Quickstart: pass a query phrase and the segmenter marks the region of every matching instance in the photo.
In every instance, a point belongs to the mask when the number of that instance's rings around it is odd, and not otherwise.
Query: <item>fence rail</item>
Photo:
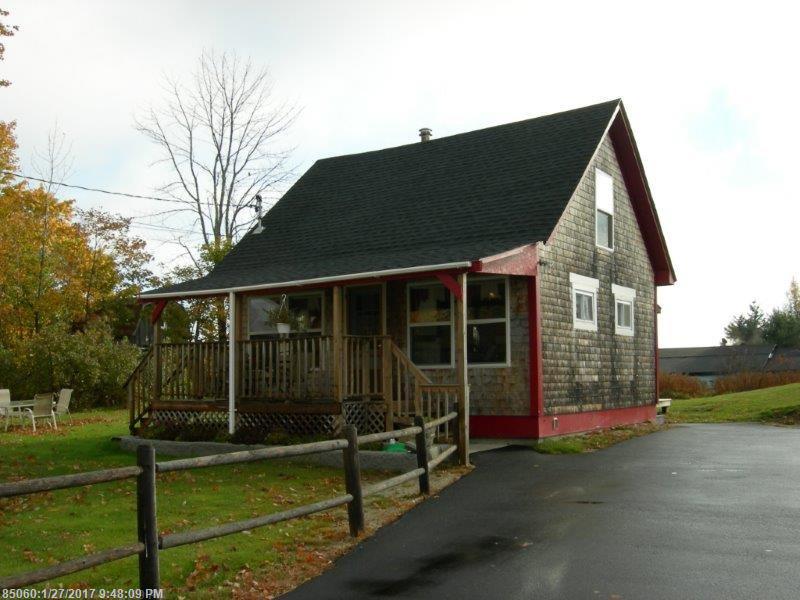
[[[133,466],[27,480],[0,484],[0,498],[5,498],[135,478],[137,482],[137,542],[107,549],[79,558],[65,561],[42,569],[0,578],[0,590],[29,586],[134,555],[139,556],[139,587],[144,592],[161,589],[159,551],[216,538],[328,510],[347,504],[350,534],[357,537],[365,528],[363,498],[418,478],[420,494],[430,494],[429,473],[455,452],[457,445],[449,445],[436,457],[429,461],[427,436],[458,417],[458,412],[450,412],[426,423],[420,415],[414,416],[414,426],[381,433],[359,436],[353,425],[343,427],[344,438],[304,444],[157,462],[153,446],[144,445],[137,448],[137,465]],[[314,454],[342,450],[346,493],[295,508],[211,527],[158,536],[156,508],[156,477],[161,473]],[[393,438],[415,437],[417,468],[362,488],[359,452],[359,445]]]

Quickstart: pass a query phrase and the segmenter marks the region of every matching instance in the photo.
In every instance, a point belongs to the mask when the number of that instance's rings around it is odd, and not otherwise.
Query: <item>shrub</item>
[[[15,340],[0,345],[0,387],[10,387],[13,398],[30,398],[36,393],[55,391],[64,387],[74,389],[72,407],[79,408],[120,405],[126,401],[122,385],[138,363],[140,350],[128,342],[115,340],[110,325],[104,320],[96,320],[89,324],[84,331],[72,332],[63,327],[48,327],[32,337]]]
[[[796,371],[787,371],[785,372],[749,372],[733,374],[718,378],[715,382],[714,387],[715,394],[722,394],[753,390],[783,385],[800,382],[800,372]]]
[[[707,396],[711,394],[711,389],[703,382],[697,378],[685,374],[667,373],[662,373],[659,373],[659,395],[665,398],[682,399]]]

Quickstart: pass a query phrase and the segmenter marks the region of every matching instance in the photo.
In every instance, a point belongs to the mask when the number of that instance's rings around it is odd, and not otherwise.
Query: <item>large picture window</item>
[[[451,367],[454,363],[453,299],[446,287],[439,282],[421,284],[409,284],[408,289],[408,327],[409,353],[413,363],[423,367]],[[507,278],[480,278],[467,282],[467,364],[478,366],[507,366],[509,359],[509,335]]]
[[[302,331],[292,331],[292,334],[315,334],[320,335],[322,331],[322,293],[305,294],[287,295],[288,308],[298,316],[303,325]],[[267,312],[279,306],[280,296],[253,296],[248,298],[248,332],[251,339],[257,339],[277,335],[277,331],[273,324],[267,322]]]

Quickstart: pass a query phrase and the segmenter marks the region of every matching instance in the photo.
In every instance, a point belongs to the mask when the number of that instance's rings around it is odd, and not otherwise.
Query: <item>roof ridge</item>
[[[424,144],[429,148],[438,142],[464,136],[496,129],[509,127],[542,119],[545,119],[598,108],[605,105],[618,105],[622,103],[622,98],[618,98],[581,107],[564,110],[528,118],[518,120],[479,128],[431,139]],[[332,156],[317,159],[314,164],[337,159],[360,156],[408,147],[420,147],[421,142],[416,141],[399,145]]]

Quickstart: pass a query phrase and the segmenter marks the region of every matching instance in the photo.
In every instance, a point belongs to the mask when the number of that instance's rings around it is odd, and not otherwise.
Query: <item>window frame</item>
[[[572,305],[572,312],[573,330],[598,332],[598,303],[599,281],[600,280],[573,273],[569,273]],[[577,293],[591,296],[593,300],[593,321],[577,318]]]
[[[428,327],[448,325],[450,329],[451,345],[451,359],[449,364],[425,365],[414,363],[420,370],[449,369],[455,369],[455,299],[453,295],[437,278],[436,280],[424,280],[409,282],[406,286],[406,352],[408,356],[412,357],[411,340],[411,327]],[[412,288],[427,287],[433,285],[442,285],[448,293],[450,298],[450,321],[416,323],[412,324],[410,318],[411,308],[410,297]],[[505,287],[505,318],[467,319],[466,325],[468,329],[470,324],[484,324],[505,321],[506,349],[506,361],[501,363],[484,363],[470,364],[467,359],[467,368],[509,368],[511,364],[510,300],[510,276],[490,276],[488,277],[475,277],[472,282],[480,281],[503,280]],[[470,283],[469,276],[467,282],[467,288]]]
[[[616,284],[612,284],[612,292],[614,299],[614,316],[615,334],[630,337],[635,336],[635,307],[636,289],[622,286]],[[620,326],[618,319],[618,304],[627,304],[630,306],[631,321],[630,327]]]
[[[477,368],[507,368],[511,366],[511,346],[510,323],[510,297],[509,276],[492,276],[488,277],[477,277],[473,279],[473,283],[478,282],[503,281],[505,290],[505,316],[501,318],[473,319],[466,318],[467,330],[471,324],[478,325],[505,322],[506,352],[506,361],[498,363],[477,363],[471,364],[467,361],[468,368],[472,367]],[[467,288],[470,282],[468,278]],[[469,307],[467,304],[467,315]]]
[[[419,281],[409,282],[406,286],[406,352],[408,356],[417,367],[421,369],[446,369],[455,367],[455,353],[454,348],[455,344],[454,325],[454,298],[452,293],[438,280],[423,280]],[[439,326],[448,326],[450,330],[450,364],[430,364],[420,365],[413,361],[411,343],[412,343],[411,332],[412,327],[436,327]],[[412,288],[422,288],[431,286],[441,286],[448,293],[450,301],[450,317],[448,321],[437,321],[431,322],[411,323],[411,292]]]
[[[326,320],[326,301],[324,292],[322,290],[287,294],[287,301],[291,301],[292,298],[316,296],[320,297],[320,328],[308,329],[303,332],[290,332],[290,334],[301,334],[324,335]],[[250,325],[250,301],[255,298],[264,298],[272,301],[276,303],[280,301],[281,294],[254,294],[246,296],[247,308],[247,339],[252,340],[254,336],[279,336],[278,332],[262,332],[252,331]]]
[[[597,247],[610,252],[614,251],[615,232],[616,228],[615,223],[615,212],[614,181],[613,176],[599,168],[595,168],[595,187],[594,194],[595,216],[595,242]],[[610,218],[610,246],[606,246],[600,242],[599,233],[599,224],[598,213],[602,213]],[[611,195],[610,199],[611,203],[610,207],[606,206],[600,207],[598,203],[598,198],[599,182],[605,179],[610,183]]]

